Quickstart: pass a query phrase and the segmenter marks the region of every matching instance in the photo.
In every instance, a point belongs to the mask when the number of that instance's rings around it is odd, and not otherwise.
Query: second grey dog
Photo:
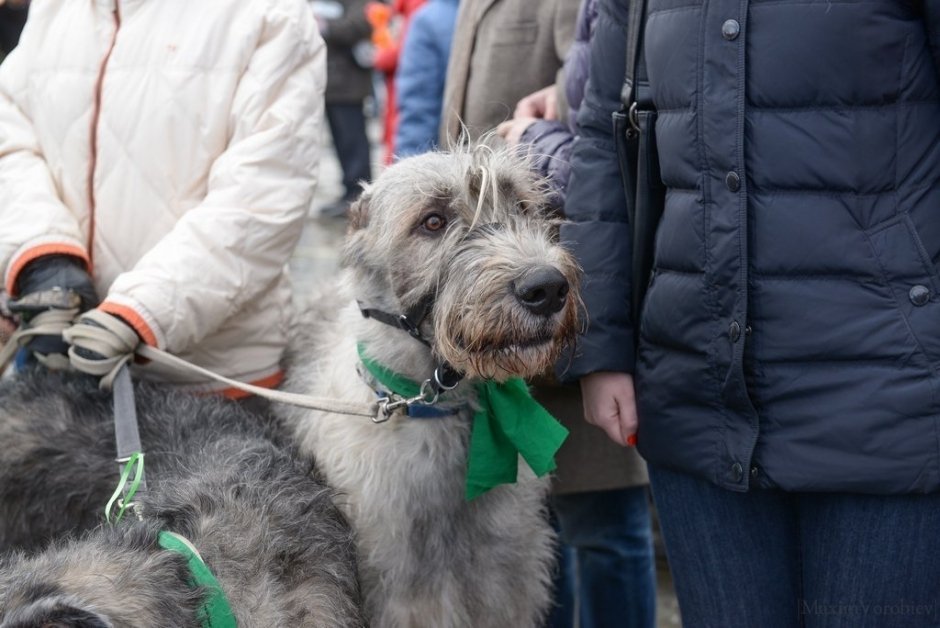
[[[353,539],[346,521],[332,503],[332,494],[287,447],[275,442],[277,431],[271,421],[232,402],[175,394],[144,385],[136,387],[150,489],[142,499],[143,521],[127,514],[115,527],[105,525],[75,537],[65,533],[93,526],[103,518],[103,507],[117,482],[110,396],[99,392],[91,378],[31,372],[0,384],[0,443],[1,546],[37,547],[54,538],[50,547],[28,555],[21,552],[0,559],[0,628],[27,628],[45,626],[100,628],[116,626],[195,628],[202,625],[199,613],[205,591],[193,588],[184,557],[157,545],[161,529],[181,534],[195,546],[227,595],[239,626],[362,626]]]
[[[413,418],[397,414],[383,424],[339,414],[289,409],[286,416],[300,447],[315,458],[328,483],[342,493],[340,504],[356,531],[365,608],[373,627],[422,627],[525,628],[538,625],[548,611],[553,538],[544,509],[548,478],[538,478],[521,462],[517,483],[500,485],[468,503],[464,488],[478,382],[535,375],[550,367],[576,330],[577,267],[556,241],[556,224],[548,218],[546,190],[525,162],[510,152],[480,146],[408,158],[385,170],[354,207],[345,252],[347,268],[335,303],[319,303],[297,328],[308,336],[295,342],[288,383],[292,390],[365,402],[376,399],[377,386],[364,377],[359,353],[416,383],[426,381],[444,360],[466,377],[441,398],[454,414],[432,418]],[[417,331],[387,325],[405,314]]]

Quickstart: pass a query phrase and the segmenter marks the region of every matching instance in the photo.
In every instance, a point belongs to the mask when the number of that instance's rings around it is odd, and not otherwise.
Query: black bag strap
[[[665,192],[660,176],[655,135],[656,113],[647,76],[642,45],[646,19],[647,0],[630,0],[627,30],[625,74],[621,92],[621,110],[614,115],[615,132],[618,136],[617,145],[632,236],[631,309],[634,321],[635,341],[639,341],[639,317],[643,300],[652,275],[656,231],[663,212]]]
[[[646,0],[626,0],[630,3],[626,37],[624,77],[620,93],[621,107],[613,116],[614,129],[627,207],[628,218],[631,225],[635,225],[635,202],[637,193],[636,180],[639,145],[639,128],[636,116],[638,105],[635,98],[641,90],[637,89],[642,56],[641,41],[645,16]]]
[[[651,106],[652,102],[649,96],[649,88],[645,73],[644,56],[642,52],[642,36],[644,29],[647,0],[630,0],[630,12],[628,24],[626,54],[625,74],[621,92],[621,101],[625,111],[629,112],[636,105]],[[631,123],[635,123],[635,116],[631,114]]]

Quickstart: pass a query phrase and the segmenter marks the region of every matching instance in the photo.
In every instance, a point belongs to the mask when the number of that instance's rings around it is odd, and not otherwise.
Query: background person
[[[28,0],[0,0],[0,61],[17,45],[20,35],[26,20],[28,8]]]
[[[362,190],[361,183],[371,181],[371,150],[366,128],[364,100],[372,94],[371,70],[366,64],[372,61],[366,58],[364,45],[371,35],[371,27],[365,16],[366,0],[318,0],[312,3],[320,31],[327,45],[327,60],[326,115],[337,157],[341,167],[344,192],[340,199],[321,208],[320,215],[331,217],[345,217],[349,204],[357,198]]]
[[[382,75],[386,89],[386,97],[383,130],[383,163],[387,165],[393,162],[396,150],[395,142],[398,119],[397,91],[395,86],[397,71],[403,43],[406,37],[412,16],[427,0],[393,0],[388,4],[377,2],[370,2],[367,8],[367,15],[373,28],[373,42],[376,48],[375,67]]]
[[[394,144],[396,157],[400,158],[433,150],[437,145],[447,68],[458,9],[459,0],[431,0],[414,13],[403,46],[395,85],[398,114]]]
[[[100,309],[130,324],[143,341],[227,376],[268,386],[276,385],[289,322],[290,286],[285,269],[313,195],[323,111],[325,48],[304,0],[228,1],[196,4],[182,0],[155,2],[64,2],[34,1],[20,44],[0,66],[0,263],[7,290],[16,297],[32,290],[34,275],[47,275],[42,266],[67,264],[64,283],[82,283],[89,274]],[[139,376],[214,391],[217,387],[166,371],[152,363],[133,366]]]
[[[474,140],[511,117],[516,102],[533,91],[555,82],[573,38],[578,6],[578,0],[548,0],[540,2],[529,2],[522,0],[463,0],[460,5],[448,66],[439,142],[445,146],[459,138],[465,124],[469,139]]]

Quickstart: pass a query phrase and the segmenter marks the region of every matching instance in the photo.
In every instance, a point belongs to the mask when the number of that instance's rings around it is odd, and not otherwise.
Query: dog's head
[[[403,160],[384,171],[351,210],[350,232],[345,251],[345,264],[354,270],[357,298],[395,312],[416,311],[424,302],[431,306],[421,330],[431,341],[434,353],[471,377],[502,380],[512,376],[532,376],[549,368],[576,334],[579,272],[573,257],[557,243],[558,222],[548,215],[549,190],[517,152],[480,145],[447,153],[430,153]]]
[[[172,552],[156,551],[156,533],[144,524],[136,523],[131,526],[116,526],[80,539],[66,539],[51,545],[42,552],[30,556],[12,555],[0,559],[0,628],[110,628],[114,626],[193,625],[203,593],[189,585],[190,574],[184,558]]]
[[[80,601],[67,596],[55,595],[45,595],[10,611],[8,617],[4,618],[0,624],[4,628],[113,628],[114,624],[105,616],[86,606]]]

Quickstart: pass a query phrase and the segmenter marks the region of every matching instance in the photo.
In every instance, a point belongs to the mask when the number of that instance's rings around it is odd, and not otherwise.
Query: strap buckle
[[[628,111],[628,120],[630,125],[634,132],[639,133],[640,129],[638,119],[638,102],[634,100],[631,104]]]
[[[401,329],[405,331],[414,338],[421,340],[422,339],[418,325],[411,321],[411,320],[407,315],[403,314],[398,316],[398,324]]]

